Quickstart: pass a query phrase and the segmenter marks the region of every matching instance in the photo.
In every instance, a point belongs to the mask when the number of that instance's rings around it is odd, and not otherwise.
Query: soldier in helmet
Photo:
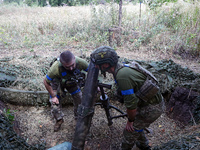
[[[125,64],[123,65],[117,62],[119,57],[114,49],[108,46],[102,46],[93,51],[91,55],[91,60],[103,73],[107,72],[113,74],[113,76],[123,97],[124,103],[126,107],[127,111],[128,119],[125,128],[123,132],[123,138],[121,146],[121,150],[131,150],[135,144],[142,150],[150,150],[151,148],[143,130],[151,125],[150,124],[154,122],[161,115],[163,111],[163,99],[156,82],[156,78],[149,72],[145,69],[141,67],[138,63],[134,63],[131,65]]]
[[[79,104],[81,103],[82,95],[79,79],[85,78],[82,75],[82,70],[87,71],[88,69],[88,63],[84,60],[78,57],[76,57],[69,51],[65,51],[61,53],[59,58],[53,63],[49,70],[44,79],[44,84],[46,88],[50,95],[51,109],[51,111],[56,121],[54,128],[54,132],[56,132],[60,129],[61,125],[64,121],[63,118],[64,114],[61,110],[61,100],[64,95],[65,97],[66,91],[70,93],[72,95],[74,107],[74,115],[76,120],[78,115],[77,113],[77,109]]]

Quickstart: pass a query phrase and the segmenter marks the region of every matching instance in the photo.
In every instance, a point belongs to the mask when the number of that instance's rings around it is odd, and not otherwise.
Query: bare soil
[[[36,107],[24,106],[18,106],[10,104],[6,105],[14,112],[16,121],[18,122],[18,134],[25,138],[29,144],[34,144],[44,142],[46,143],[46,147],[47,149],[61,143],[66,142],[64,141],[72,142],[73,140],[74,131],[76,122],[75,122],[73,114],[73,105],[68,105],[63,107],[64,117],[64,122],[59,132],[54,132],[53,128],[55,121],[51,115],[49,106]],[[124,118],[113,119],[113,126],[108,126],[106,117],[105,112],[100,106],[96,106],[90,130],[86,140],[85,147],[86,150],[118,150],[120,146],[122,136],[122,132],[127,120]],[[155,146],[161,144],[178,137],[185,133],[191,133],[197,131],[199,127],[187,125],[184,129],[177,125],[177,123],[173,120],[168,118],[165,113],[161,117],[150,126],[153,132],[147,135],[149,139],[151,146]],[[200,73],[200,65],[197,57],[196,60],[180,59],[179,57],[166,55],[162,53],[156,52],[143,52],[138,51],[130,52],[123,49],[117,51],[119,56],[128,58],[129,59],[146,60],[150,60],[173,59],[177,63],[183,66],[183,67],[187,67],[195,72]],[[25,52],[30,55],[49,56],[58,56],[60,51],[53,51],[45,52],[42,50],[38,50],[36,54]],[[1,57],[16,56],[12,63],[19,62],[17,58],[21,55],[16,49],[16,54],[14,51],[12,54],[5,50],[1,50]],[[111,99],[111,104],[125,111],[125,107],[118,102]],[[80,51],[75,50],[72,45],[69,49],[73,52],[80,57]],[[88,52],[84,55],[89,56],[90,52]],[[68,49],[68,48],[63,48],[62,50]],[[112,114],[116,114],[116,112],[112,112]],[[25,53],[23,51],[23,56]]]
[[[39,107],[17,106],[9,104],[8,105],[10,109],[15,110],[15,117],[19,122],[20,132],[19,134],[26,139],[29,144],[35,144],[43,142],[46,142],[46,147],[49,148],[62,143],[66,141],[71,142],[73,141],[73,137],[75,128],[75,122],[73,114],[73,106],[67,106],[63,107],[63,111],[65,115],[64,118],[64,122],[59,132],[54,132],[53,128],[55,121],[51,115],[50,111],[50,107]],[[110,150],[109,149],[115,150],[119,149],[122,136],[122,132],[127,120],[126,118],[121,118],[113,119],[113,125],[109,126],[106,118],[105,111],[101,107],[97,106],[95,109],[95,114],[94,114],[90,130],[86,140],[86,148],[93,150],[94,149]],[[150,145],[154,146],[158,145],[172,139],[181,133],[181,129],[173,120],[168,118],[164,113],[158,120],[151,125],[151,129],[153,130],[153,133],[148,134],[150,141]],[[124,110],[123,106],[117,102],[114,102],[114,105]],[[115,112],[111,114],[116,114]]]
[[[51,115],[50,111],[50,107],[39,107],[19,106],[8,104],[8,106],[11,110],[15,110],[15,117],[19,123],[18,128],[21,130],[18,130],[18,134],[25,138],[28,143],[32,145],[39,143],[45,142],[47,149],[56,145],[67,141],[72,143],[76,123],[74,119],[73,112],[73,106],[64,106],[63,111],[65,115],[64,118],[64,122],[61,127],[61,130],[57,132],[53,132],[53,128],[55,121]],[[122,136],[122,132],[127,120],[126,118],[121,118],[113,119],[113,125],[109,126],[106,118],[105,111],[100,106],[96,106],[95,111],[88,136],[87,136],[85,145],[85,149],[90,150],[96,149],[103,150],[119,150]],[[200,127],[187,125],[184,129],[178,123],[172,119],[168,118],[165,113],[149,127],[154,132],[147,134],[148,138],[152,147],[156,146],[182,136],[185,132],[188,133],[188,132],[193,133],[191,129],[194,129],[194,133]],[[122,110],[125,110],[124,106],[118,102],[112,101],[112,105],[116,106]],[[118,115],[114,110],[111,111],[111,115]]]

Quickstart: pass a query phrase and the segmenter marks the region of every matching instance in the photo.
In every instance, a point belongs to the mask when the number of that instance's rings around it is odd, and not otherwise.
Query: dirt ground
[[[50,107],[39,107],[19,106],[8,104],[7,106],[12,110],[14,110],[15,114],[16,121],[19,123],[18,126],[20,130],[18,134],[25,138],[28,143],[32,145],[44,142],[46,143],[46,147],[47,149],[56,145],[67,141],[72,143],[75,127],[75,122],[73,114],[73,106],[71,105],[63,107],[64,117],[64,122],[59,132],[54,132],[53,128],[55,121],[51,115],[50,111]],[[113,119],[113,124],[110,126],[108,126],[106,117],[105,112],[100,106],[95,106],[95,113],[93,117],[92,122],[89,133],[86,139],[85,150],[95,150],[93,149],[102,150],[119,150],[121,141],[123,129],[126,123],[126,118],[121,118]],[[181,128],[174,120],[168,118],[164,112],[159,119],[153,123],[150,127],[152,133],[147,134],[148,139],[149,137],[150,145],[153,147],[169,141],[182,136],[186,132],[192,132],[192,129],[196,126],[186,126],[185,128]],[[121,109],[121,110],[125,110],[124,106],[119,103],[115,101],[111,101],[111,104]],[[117,115],[116,111],[112,109],[111,114],[113,116]]]
[[[45,142],[47,149],[61,143],[66,142],[64,141],[72,142],[76,123],[74,119],[73,112],[73,105],[68,105],[63,107],[64,117],[64,122],[59,132],[54,132],[53,128],[55,121],[51,115],[49,106],[35,107],[31,106],[18,106],[10,104],[7,104],[7,107],[11,109],[15,113],[15,118],[18,123],[19,130],[18,134],[25,138],[29,144],[34,144],[38,143]],[[117,150],[119,149],[122,137],[122,132],[127,120],[124,118],[113,119],[113,126],[108,126],[106,117],[105,112],[101,107],[97,106],[95,108],[95,113],[92,120],[91,128],[86,140],[85,147],[86,150]],[[165,113],[161,117],[150,126],[153,132],[147,135],[149,139],[151,146],[155,146],[166,142],[177,137],[181,136],[187,129],[189,130],[193,127],[189,126],[183,129],[178,126],[174,120],[168,118]],[[173,59],[177,63],[183,66],[183,67],[187,67],[195,72],[200,73],[200,66],[199,61],[193,60],[186,60],[176,59],[176,57],[169,56],[161,54],[154,54],[154,52],[147,52],[145,53],[137,51],[138,52],[127,52],[123,50],[117,51],[119,56],[131,59],[144,60],[152,60],[169,59]],[[40,55],[57,56],[59,51],[52,51],[45,54],[42,50],[38,50],[36,55]],[[125,110],[124,106],[117,102],[111,100],[111,104],[121,109],[121,110]],[[2,56],[6,56],[13,55],[14,51],[12,54],[7,51],[2,51]],[[72,50],[76,55],[80,55],[79,51],[72,49]],[[16,58],[21,55],[19,53],[15,53]],[[113,111],[110,115],[114,115],[117,113]],[[88,56],[90,54],[85,54]]]
[[[15,117],[19,123],[20,131],[20,135],[26,139],[29,144],[34,144],[44,142],[46,142],[46,147],[49,148],[62,143],[66,141],[71,142],[73,141],[73,137],[75,128],[75,122],[73,114],[73,106],[64,106],[63,111],[65,115],[64,118],[64,122],[59,132],[54,132],[53,128],[55,121],[51,115],[50,111],[50,107],[38,107],[18,106],[7,104],[10,109],[15,111]],[[115,150],[119,149],[122,136],[122,132],[127,120],[125,118],[121,118],[113,119],[113,125],[109,126],[106,118],[105,111],[100,106],[96,106],[94,115],[92,121],[91,128],[86,140],[86,144],[85,148],[89,150],[97,149],[102,150]],[[151,146],[155,146],[168,141],[181,134],[181,128],[177,126],[175,122],[167,117],[164,113],[157,121],[152,124],[150,128],[153,132],[153,133],[148,134]],[[112,102],[113,105],[116,106],[122,110],[125,110],[124,106],[117,102]],[[111,111],[111,115],[117,115],[116,110]]]

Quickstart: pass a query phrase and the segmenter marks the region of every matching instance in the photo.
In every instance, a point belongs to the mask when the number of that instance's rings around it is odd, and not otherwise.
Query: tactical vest
[[[60,62],[59,65],[59,74],[61,78],[61,86],[71,86],[77,84],[79,82],[81,81],[79,80],[84,80],[84,76],[82,72],[78,69],[77,68],[79,64],[77,62],[76,66],[77,65],[75,70],[73,72],[69,73],[69,71],[64,68],[61,64]],[[59,58],[54,58],[50,64],[50,68],[54,62],[59,61]]]
[[[59,61],[59,56],[58,58],[56,57],[54,58],[53,59],[50,63],[49,66],[50,68],[52,66],[54,62]]]
[[[143,100],[147,102],[149,100],[153,98],[158,92],[159,91],[158,82],[154,75],[140,65],[136,61],[132,61],[134,62],[131,62],[131,64],[125,64],[119,68],[118,68],[117,72],[118,71],[122,68],[124,67],[128,67],[137,71],[143,74],[147,77],[145,82],[144,83],[136,93],[135,93],[137,97],[138,97]]]

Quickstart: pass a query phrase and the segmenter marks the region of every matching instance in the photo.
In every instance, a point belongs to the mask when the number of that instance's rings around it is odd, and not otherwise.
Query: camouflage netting
[[[188,68],[184,68],[180,65],[176,64],[173,60],[165,60],[154,62],[156,61],[151,61],[147,62],[143,61],[137,61],[136,59],[137,62],[156,76],[157,80],[158,79],[162,94],[172,93],[176,87],[184,87],[193,91],[200,93],[200,74],[195,73],[189,69]],[[132,62],[129,60],[123,59],[125,60],[120,60],[126,63]]]
[[[4,115],[6,114],[2,113],[2,110],[5,110],[4,106],[3,108],[3,103],[0,102],[0,149],[3,150],[14,150],[18,149],[25,150],[36,150],[40,149],[41,150],[45,150],[45,143],[43,143],[32,145],[27,144],[26,140],[19,136],[14,130],[13,126],[14,124],[11,119],[11,114]]]
[[[27,144],[25,140],[18,135],[17,135],[13,129],[13,126],[6,117],[2,114],[0,114],[0,149],[3,150],[12,150],[16,149],[27,150],[36,150],[40,149],[41,150],[45,150],[45,145],[43,144],[36,144],[35,146]]]
[[[176,149],[181,150],[199,150],[200,148],[200,133],[194,133],[191,135],[187,135],[179,137],[180,138],[176,140],[172,140],[159,146],[154,147],[153,150],[178,150]]]
[[[169,104],[167,107],[169,116],[186,124],[191,121],[191,118],[194,117],[193,122],[198,123],[200,119],[199,112],[199,107],[200,103],[199,99],[200,87],[200,74],[195,73],[187,68],[184,68],[171,60],[153,61],[139,61],[135,60],[145,68],[151,72],[157,77],[161,91],[165,99]],[[43,79],[49,67],[49,65],[53,58],[42,58],[39,56],[34,57],[32,56],[21,56],[22,61],[31,61],[36,62],[36,66],[28,67],[24,65],[18,65],[11,63],[13,58],[7,58],[1,59],[0,68],[0,94],[3,100],[7,102],[14,103],[22,105],[44,105],[48,104],[49,96],[43,85]],[[175,108],[184,108],[185,104],[190,104],[187,113],[185,120],[181,119],[181,115],[178,116],[177,112]],[[71,104],[72,102],[71,96],[67,96],[63,104]],[[128,63],[132,61],[120,57],[120,62]],[[115,97],[114,92],[109,90],[111,96]],[[185,91],[185,95],[183,97],[182,91]],[[181,91],[177,91],[178,86],[179,88]],[[176,103],[172,102],[176,100]],[[87,57],[87,61],[89,60]],[[184,114],[184,112],[181,113]],[[190,113],[191,111],[192,115]]]
[[[38,106],[39,105],[47,105],[49,102],[49,96],[43,85],[43,79],[48,70],[50,62],[51,62],[53,58],[42,58],[39,56],[34,57],[32,56],[22,56],[18,59],[22,59],[23,62],[26,62],[28,60],[32,61],[35,63],[36,61],[36,66],[29,67],[29,66],[17,64],[17,65],[12,63],[12,58],[5,58],[0,60],[0,94],[1,98],[5,101],[13,104],[26,105]],[[66,96],[69,98],[62,103],[65,104],[72,104],[72,100],[70,96]]]
[[[169,117],[176,119],[184,124],[190,122],[194,124],[199,123],[200,117],[200,75],[193,72],[187,68],[184,68],[170,60],[163,60],[157,62],[153,61],[149,62],[142,61],[138,61],[142,66],[152,72],[156,76],[159,81],[161,91],[166,100],[167,104],[168,113]],[[37,66],[32,68],[26,66],[11,64],[12,58],[7,58],[0,60],[0,95],[2,100],[6,102],[16,103],[22,105],[47,105],[49,97],[43,86],[43,78],[47,71],[52,58],[47,58],[43,59],[38,56],[34,58],[32,57],[25,56],[21,57],[22,61],[31,60],[37,61]],[[43,144],[32,146],[27,144],[24,139],[23,139],[15,133],[13,129],[13,124],[9,120],[9,119],[2,114],[0,114],[0,149],[13,149],[17,147],[17,149],[45,149]],[[195,134],[179,138],[179,139],[171,141],[160,146],[153,149],[155,150],[182,149],[191,149],[194,147],[199,149],[199,140],[200,134],[196,132]],[[127,63],[132,61],[131,60],[121,59],[119,60]],[[72,103],[68,95],[65,102]],[[114,92],[111,90],[109,90],[110,94],[114,96]],[[181,118],[186,115],[185,119]]]
[[[22,63],[18,64],[12,62],[12,57],[1,59],[0,60],[1,64],[0,62],[0,87],[16,87],[17,89],[31,91],[37,91],[44,90],[44,89],[41,85],[42,80],[48,69],[50,63],[53,58],[48,58],[42,59],[41,57],[37,56],[36,57],[30,56],[22,56],[19,58],[19,62],[21,59]],[[28,60],[33,62],[32,64],[26,65],[26,63]]]

